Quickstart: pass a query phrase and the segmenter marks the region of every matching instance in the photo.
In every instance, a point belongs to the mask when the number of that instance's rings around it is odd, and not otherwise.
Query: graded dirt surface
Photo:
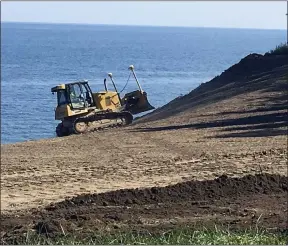
[[[52,227],[51,233],[58,232],[62,226],[67,230],[88,228],[94,223],[94,228],[140,228],[150,226],[173,226],[180,224],[188,224],[217,222],[246,226],[262,223],[266,228],[287,228],[287,206],[287,93],[288,85],[287,81],[288,61],[287,56],[268,56],[250,55],[211,81],[203,84],[185,96],[178,98],[161,108],[137,120],[131,125],[124,128],[73,136],[5,145],[1,145],[1,202],[2,222],[1,235],[12,235],[27,228],[40,230],[46,222]],[[122,189],[159,187],[142,191],[132,190],[116,191]],[[177,188],[163,187],[175,184]],[[114,192],[100,195],[96,194],[110,191]],[[72,198],[72,203],[64,200],[66,198]]]

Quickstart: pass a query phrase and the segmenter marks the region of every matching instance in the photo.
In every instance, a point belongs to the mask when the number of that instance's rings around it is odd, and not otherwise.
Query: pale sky
[[[244,1],[240,2],[234,1],[176,1],[172,2],[154,1],[147,1],[135,2],[131,1],[115,2],[109,1],[105,2],[95,1],[78,2],[68,1],[57,2],[53,1],[49,2],[42,1],[36,2],[2,2],[1,5],[1,21],[26,22],[63,23],[100,24],[136,25],[175,26],[208,27],[249,28],[272,29],[286,29],[287,23],[286,15],[287,9],[286,1]]]

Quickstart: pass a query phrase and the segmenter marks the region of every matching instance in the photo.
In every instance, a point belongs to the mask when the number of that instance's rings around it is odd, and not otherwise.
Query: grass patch
[[[97,233],[87,236],[65,235],[54,237],[39,236],[31,233],[27,235],[20,240],[6,242],[2,242],[2,244],[26,244],[33,245],[37,244],[69,245],[114,245],[140,244],[153,245],[174,245],[178,244],[185,245],[189,244],[206,245],[210,244],[219,245],[233,244],[234,245],[246,245],[250,244],[257,245],[285,245],[288,241],[288,232],[276,232],[272,233],[264,230],[254,230],[238,231],[220,230],[216,228],[212,230],[208,229],[195,230],[195,229],[186,228],[184,229],[178,229],[154,233],[148,232],[127,232],[105,233]]]
[[[277,45],[275,49],[271,50],[266,54],[270,55],[288,55],[288,44],[286,43],[282,43],[284,44]]]

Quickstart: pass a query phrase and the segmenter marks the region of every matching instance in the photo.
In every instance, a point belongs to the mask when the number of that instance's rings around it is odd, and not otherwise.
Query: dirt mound
[[[238,63],[232,66],[208,82],[203,83],[189,93],[173,100],[167,104],[140,118],[135,121],[135,124],[161,120],[174,116],[185,111],[187,113],[192,112],[201,107],[205,107],[213,104],[233,97],[239,95],[262,90],[264,89],[272,92],[279,91],[284,91],[288,89],[288,84],[280,81],[283,80],[287,80],[288,62],[287,55],[270,55],[250,54],[244,58]]]
[[[242,178],[229,178],[224,175],[214,180],[196,181],[189,181],[166,187],[156,187],[144,189],[125,189],[99,194],[84,194],[62,202],[46,207],[47,210],[52,210],[60,208],[66,208],[91,204],[103,206],[111,205],[116,206],[135,204],[142,205],[146,204],[178,202],[190,200],[193,201],[198,200],[221,199],[222,197],[243,195],[251,193],[268,193],[282,191],[287,191],[288,178],[282,176],[269,174],[261,175],[260,174],[255,176],[249,175]]]
[[[288,64],[287,59],[287,55],[281,55],[275,56],[263,55],[265,56],[259,54],[253,53],[240,60],[240,62],[232,66],[226,70],[219,76],[217,76],[209,82],[215,85],[231,83],[233,81],[244,81],[242,80],[253,76],[258,75],[265,72],[266,73],[271,71],[274,69]]]
[[[80,234],[105,228],[120,229],[159,229],[182,224],[189,225],[206,225],[215,224],[246,227],[253,225],[260,215],[257,211],[261,211],[262,224],[267,227],[286,228],[285,213],[285,208],[287,204],[288,177],[269,174],[260,174],[254,176],[250,175],[239,178],[230,178],[224,175],[214,180],[200,181],[191,181],[165,187],[155,187],[147,189],[127,189],[99,194],[84,194],[62,202],[53,204],[41,210],[34,210],[30,213],[19,215],[4,215],[1,219],[2,226],[1,231],[2,238],[5,242],[23,237],[27,231],[33,229],[39,234],[44,234],[50,236],[66,233]]]

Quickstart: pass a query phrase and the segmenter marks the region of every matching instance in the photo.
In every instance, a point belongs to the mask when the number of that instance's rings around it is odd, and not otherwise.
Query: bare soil
[[[189,181],[166,187],[157,187],[142,189],[125,189],[99,194],[85,194],[57,203],[53,203],[41,210],[33,210],[28,213],[22,213],[17,216],[2,215],[2,240],[21,239],[30,229],[50,237],[70,233],[84,236],[92,231],[107,230],[150,230],[169,229],[175,226],[203,226],[208,227],[216,224],[232,228],[246,228],[260,226],[269,229],[287,229],[287,205],[288,177],[268,174],[259,174],[255,176],[249,175],[239,178],[230,178],[224,175],[214,180],[198,181]]]
[[[200,224],[208,225],[213,223],[234,225],[241,228],[261,223],[265,228],[287,228],[287,110],[288,70],[287,57],[279,56],[260,56],[255,54],[245,58],[211,81],[203,84],[185,96],[177,98],[161,108],[137,120],[130,126],[124,128],[88,134],[5,145],[1,145],[1,238],[11,238],[33,228],[39,232],[58,233],[64,230],[85,233],[92,229],[103,229],[163,228],[189,224],[193,225]]]

